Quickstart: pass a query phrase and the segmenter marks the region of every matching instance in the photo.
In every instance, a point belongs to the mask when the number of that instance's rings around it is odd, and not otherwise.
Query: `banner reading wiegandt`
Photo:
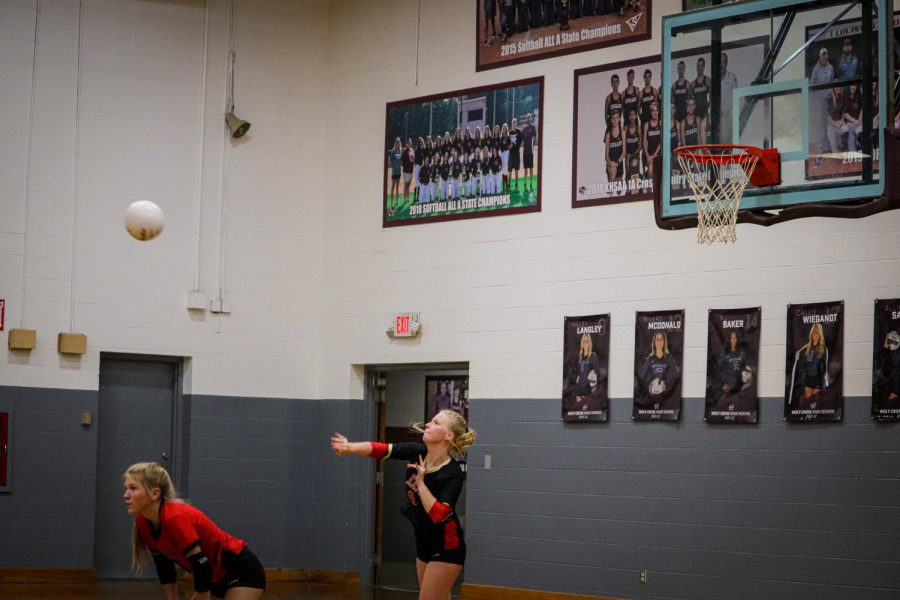
[[[843,301],[809,304],[789,305],[787,312],[785,398],[784,415],[786,420],[796,422],[838,421],[842,419],[843,403],[842,386],[844,305]]]

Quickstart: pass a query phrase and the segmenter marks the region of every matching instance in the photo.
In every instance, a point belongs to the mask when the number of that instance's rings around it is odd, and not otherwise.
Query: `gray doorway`
[[[175,453],[178,409],[181,405],[181,359],[174,357],[150,357],[101,354],[99,396],[96,422],[98,435],[94,566],[100,579],[123,579],[136,577],[131,568],[131,534],[133,518],[126,512],[122,498],[122,474],[128,466],[136,462],[155,461],[166,467],[175,481],[176,488],[180,488]],[[152,578],[154,574],[152,564],[142,577]],[[185,494],[187,489],[179,489],[179,495]]]

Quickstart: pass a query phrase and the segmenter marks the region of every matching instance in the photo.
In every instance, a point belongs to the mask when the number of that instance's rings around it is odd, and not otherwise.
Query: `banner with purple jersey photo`
[[[713,309],[709,311],[706,398],[704,420],[709,423],[757,423],[759,412],[757,380],[760,336],[761,308],[756,307],[739,309]]]
[[[841,421],[843,406],[842,384],[844,304],[842,300],[812,304],[788,305],[787,312],[785,397],[784,419],[793,422]]]
[[[676,421],[680,419],[682,392],[682,366],[684,342],[684,310],[669,311],[637,312],[635,324],[634,388],[632,419],[636,421]]]
[[[604,422],[608,420],[608,383],[610,318],[609,314],[578,317],[565,317],[562,410],[562,421],[567,422],[599,421]]]

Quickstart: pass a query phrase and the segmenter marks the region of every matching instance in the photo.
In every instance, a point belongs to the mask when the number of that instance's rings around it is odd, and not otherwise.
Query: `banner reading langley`
[[[588,421],[606,421],[608,417],[608,376],[610,316],[606,314],[580,317],[565,317],[562,410],[562,418],[563,422]]]
[[[639,421],[679,421],[682,396],[681,376],[684,341],[683,325],[684,319],[684,310],[674,311],[637,312],[635,328],[635,371],[633,410],[632,419]]]
[[[706,402],[704,420],[710,423],[758,423],[759,406],[757,388],[758,359],[759,353],[761,309],[756,307],[741,309],[714,309],[709,311]]]
[[[543,77],[530,79],[389,103],[386,109],[386,136],[385,141],[383,227],[539,211],[542,125]]]
[[[872,410],[872,418],[878,421],[900,421],[900,298],[893,299],[880,299],[875,301],[874,320]]]
[[[843,336],[843,301],[831,302],[788,306],[786,343],[787,344],[784,419],[795,422],[826,421],[842,421],[843,398],[842,394]]]

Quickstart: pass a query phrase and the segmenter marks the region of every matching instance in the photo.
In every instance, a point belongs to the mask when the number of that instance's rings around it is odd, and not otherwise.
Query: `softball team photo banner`
[[[879,299],[875,301],[874,324],[872,405],[872,418],[878,421],[900,421],[900,298],[893,299]]]
[[[567,422],[594,421],[608,421],[608,385],[610,334],[610,315],[597,315],[565,318],[562,406],[562,421]]]
[[[651,8],[652,0],[475,0],[476,12],[476,70],[479,71],[609,46],[650,39],[652,23]]]
[[[634,390],[632,419],[638,421],[676,421],[680,419],[682,395],[682,367],[684,343],[684,310],[676,311],[637,312],[635,330]]]
[[[704,420],[710,423],[757,423],[759,412],[757,381],[760,335],[761,309],[757,307],[741,309],[713,309],[709,311],[708,332],[707,378]]]
[[[841,421],[843,404],[842,386],[844,301],[836,301],[816,304],[789,305],[787,314],[785,400],[784,417],[787,421],[796,422]]]
[[[539,211],[543,96],[543,76],[498,85],[486,86],[391,103],[387,103],[384,163],[383,227]]]

